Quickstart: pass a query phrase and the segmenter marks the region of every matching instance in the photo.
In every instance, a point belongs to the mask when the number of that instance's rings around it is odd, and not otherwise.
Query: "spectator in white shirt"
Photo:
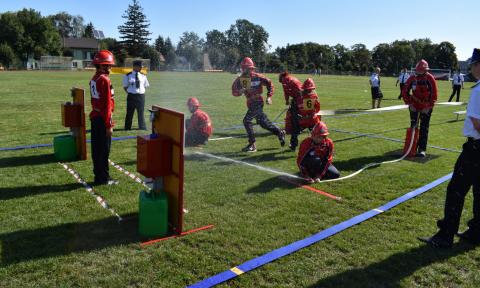
[[[400,82],[400,93],[398,97],[398,99],[401,99],[402,97],[402,91],[404,86],[406,82],[410,76],[411,75],[407,72],[407,68],[404,67],[401,72],[396,82],[396,88]]]
[[[380,88],[380,79],[379,74],[381,70],[379,67],[375,67],[375,71],[371,76],[369,82],[371,87],[372,105],[372,109],[379,108],[380,108],[380,104],[381,100],[383,97],[383,95]]]
[[[125,130],[131,130],[133,115],[136,109],[137,111],[139,129],[146,130],[146,126],[144,116],[145,94],[145,89],[150,86],[146,75],[141,72],[143,65],[141,60],[134,60],[133,63],[133,71],[125,75],[123,79],[123,86],[124,90],[128,93],[127,100],[127,108],[125,120]]]
[[[454,75],[453,74],[452,85],[452,93],[448,101],[450,103],[456,93],[456,102],[459,102],[461,89],[464,89],[463,82],[464,84],[464,78],[462,74],[461,74],[459,70],[458,69]]]

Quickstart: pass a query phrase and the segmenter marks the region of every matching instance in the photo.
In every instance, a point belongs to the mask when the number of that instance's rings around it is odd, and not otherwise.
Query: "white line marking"
[[[259,170],[268,172],[274,174],[280,175],[295,179],[304,180],[306,179],[295,175],[280,171],[265,167],[257,165],[247,162],[233,159],[208,153],[199,152],[195,152],[195,155],[196,154],[208,157],[213,158],[227,162],[231,162],[248,166],[255,168]]]
[[[380,209],[372,209],[375,211],[381,213],[385,212],[384,211]]]

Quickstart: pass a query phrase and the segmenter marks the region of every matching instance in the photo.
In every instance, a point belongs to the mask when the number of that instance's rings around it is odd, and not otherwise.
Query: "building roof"
[[[63,38],[63,44],[64,48],[74,48],[93,49],[99,49],[99,43],[97,39],[91,38]]]

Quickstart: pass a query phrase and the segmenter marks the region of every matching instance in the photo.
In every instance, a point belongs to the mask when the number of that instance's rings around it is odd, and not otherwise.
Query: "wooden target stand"
[[[86,160],[87,158],[86,136],[85,109],[85,105],[84,101],[85,95],[85,91],[80,88],[73,87],[71,90],[72,102],[63,103],[61,107],[62,117],[62,125],[65,127],[69,127],[71,134],[75,137],[77,157],[78,160]]]

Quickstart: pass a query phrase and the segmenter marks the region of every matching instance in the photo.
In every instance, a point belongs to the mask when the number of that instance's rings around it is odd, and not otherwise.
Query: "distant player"
[[[399,83],[400,85],[400,93],[398,97],[398,99],[401,99],[402,97],[402,93],[403,87],[404,87],[406,82],[410,76],[411,75],[407,72],[407,68],[403,68],[396,82],[396,85],[397,87]]]
[[[409,77],[402,91],[402,96],[404,100],[405,104],[409,105],[411,128],[416,128],[418,125],[418,119],[420,119],[420,132],[416,157],[425,157],[427,145],[429,128],[429,124],[434,105],[437,100],[437,85],[434,76],[428,73],[429,67],[428,62],[422,59],[417,64],[415,70],[415,75]]]
[[[297,164],[301,172],[309,183],[319,182],[323,179],[334,179],[340,177],[340,173],[332,164],[333,159],[334,147],[332,140],[327,137],[329,133],[327,126],[322,122],[317,123],[311,132],[311,136],[302,141],[297,158]]]
[[[281,130],[271,122],[263,111],[264,101],[262,96],[263,90],[262,86],[267,87],[267,94],[266,103],[270,105],[272,102],[272,98],[274,90],[271,80],[267,78],[263,75],[255,72],[255,68],[254,63],[251,58],[245,57],[241,63],[242,74],[236,78],[232,85],[232,95],[236,97],[243,95],[245,95],[247,99],[247,107],[248,109],[243,121],[248,137],[248,145],[241,151],[250,152],[255,152],[257,151],[255,143],[256,141],[253,126],[253,119],[256,119],[257,123],[263,128],[269,131],[277,136],[280,142],[281,146],[285,146],[285,131]]]
[[[454,75],[453,74],[452,85],[452,93],[448,101],[449,102],[451,102],[455,94],[456,94],[456,102],[459,102],[460,98],[461,89],[464,89],[464,78],[462,74],[461,74],[459,70],[458,69]]]
[[[193,97],[188,99],[187,104],[189,111],[192,113],[191,118],[186,121],[185,146],[194,146],[208,143],[208,139],[212,134],[213,130],[212,125],[210,118],[207,113],[198,108],[201,106],[201,105],[197,98]]]
[[[378,67],[376,67],[374,73],[373,72],[369,80],[369,81],[371,88],[372,105],[372,109],[379,108],[380,108],[381,100],[383,97],[380,86],[381,85],[380,76],[379,76],[381,69]]]

